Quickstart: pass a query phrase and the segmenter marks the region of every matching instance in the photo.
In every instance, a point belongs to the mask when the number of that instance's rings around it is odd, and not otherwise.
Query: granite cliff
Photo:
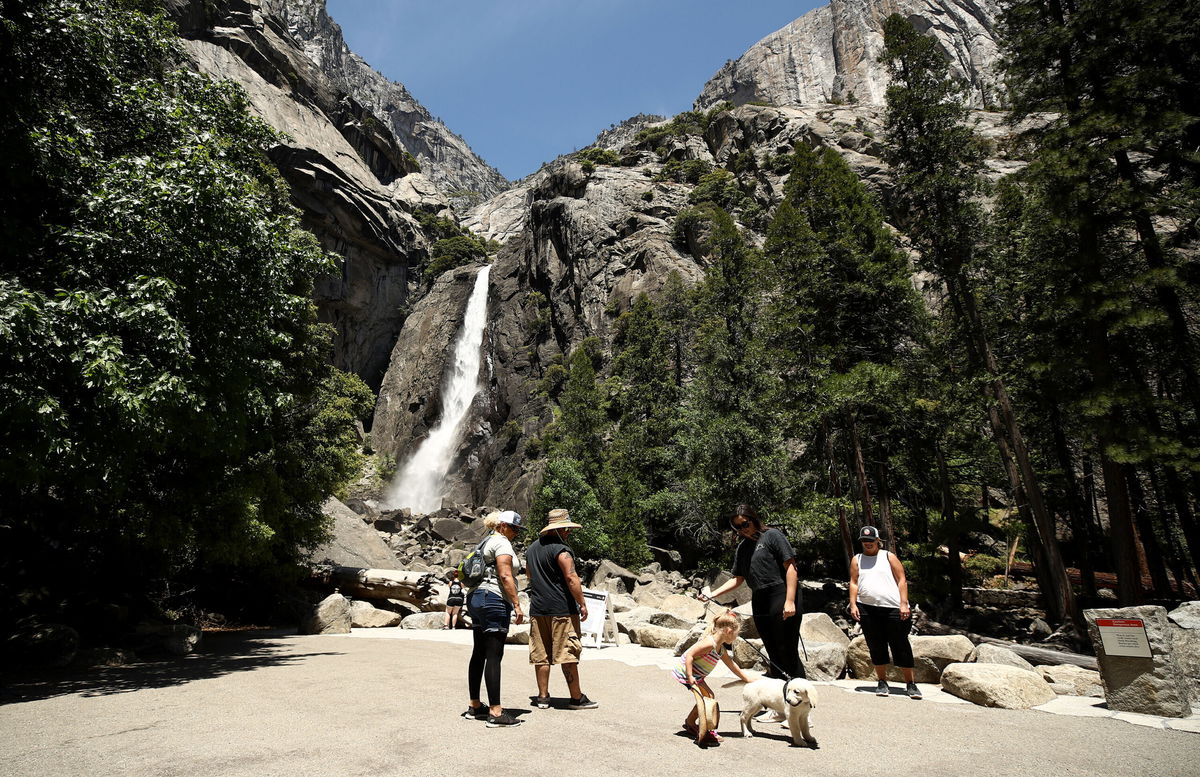
[[[994,71],[998,51],[994,31],[998,0],[831,0],[829,5],[817,8],[755,44],[739,58],[728,62],[703,88],[694,106],[701,111],[727,100],[737,104],[760,102],[775,105],[802,105],[837,102],[883,103],[888,79],[883,65],[877,61],[883,47],[882,21],[895,12],[907,17],[919,31],[931,35],[946,54],[954,73],[969,83],[970,102],[977,108],[997,103]]]
[[[509,182],[497,171],[476,155],[463,139],[450,130],[413,97],[403,85],[389,80],[372,68],[346,45],[340,28],[327,13],[325,0],[265,0],[264,7],[285,23],[289,32],[305,53],[329,79],[379,119],[402,147],[415,158],[424,172],[455,205],[464,208],[496,195],[509,186]]]

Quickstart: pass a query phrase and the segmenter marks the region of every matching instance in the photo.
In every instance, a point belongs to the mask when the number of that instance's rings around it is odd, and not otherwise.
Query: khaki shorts
[[[582,652],[580,621],[577,615],[569,616],[535,616],[531,618],[529,660],[532,665],[545,665],[578,663]]]

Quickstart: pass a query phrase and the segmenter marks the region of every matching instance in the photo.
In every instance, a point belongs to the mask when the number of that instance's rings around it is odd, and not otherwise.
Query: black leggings
[[[470,699],[479,699],[481,681],[486,681],[489,706],[500,706],[501,666],[507,633],[496,631],[486,632],[481,629],[473,629],[474,646],[469,665],[468,680]]]
[[[911,629],[911,619],[900,619],[900,609],[865,604],[858,602],[862,633],[870,652],[872,662],[876,667],[892,663],[901,668],[914,668],[914,659],[908,636]],[[889,661],[889,645],[891,650],[891,661]]]
[[[798,591],[796,614],[784,620],[782,614],[786,596],[786,584],[755,590],[752,597],[752,612],[755,625],[773,666],[768,668],[767,676],[782,679],[781,671],[790,678],[805,678],[805,670],[799,656],[798,646],[801,618]]]

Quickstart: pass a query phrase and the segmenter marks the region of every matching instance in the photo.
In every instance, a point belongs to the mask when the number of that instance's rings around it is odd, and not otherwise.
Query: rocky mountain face
[[[835,102],[883,103],[888,80],[884,67],[878,60],[883,47],[882,22],[895,12],[906,16],[920,32],[932,35],[947,55],[954,73],[970,84],[970,103],[979,108],[997,103],[994,69],[998,51],[994,31],[999,3],[995,0],[831,0],[830,4],[814,10],[757,43],[736,60],[729,62],[705,85],[694,106],[705,110],[727,99],[737,105],[758,101],[774,105],[804,105]]]
[[[655,179],[672,162],[698,161],[708,166],[734,168],[741,190],[750,191],[762,215],[741,220],[751,240],[762,241],[767,216],[781,198],[788,168],[778,162],[798,143],[837,150],[874,192],[886,198],[890,186],[879,140],[882,108],[866,105],[773,107],[748,105],[712,114],[705,131],[673,135],[656,149],[632,136],[612,145],[619,164],[586,166],[570,158],[557,161],[472,212],[471,220],[482,233],[508,240],[493,262],[488,314],[486,380],[448,480],[449,501],[464,504],[493,504],[525,510],[540,477],[539,438],[551,417],[551,402],[540,381],[587,337],[597,337],[610,350],[617,318],[640,293],[656,294],[674,271],[690,286],[701,279],[708,262],[701,236],[676,227],[677,216],[688,207],[695,184]],[[410,355],[445,353],[454,331],[420,323],[428,320],[423,304],[461,312],[471,287],[466,269],[445,275],[415,310],[404,330],[380,397],[372,434],[376,448],[403,458],[412,439],[436,420],[435,386],[420,374],[441,372],[421,365],[436,361]],[[977,112],[979,133],[998,141],[1008,133],[1000,114]],[[994,177],[1014,169],[1020,162],[999,156],[988,162]]]
[[[450,204],[430,179],[418,172],[416,162],[367,108],[326,75],[292,37],[285,22],[257,0],[168,0],[168,8],[183,35],[186,54],[196,69],[213,77],[232,79],[245,89],[252,111],[288,136],[270,154],[289,183],[305,224],[340,261],[339,273],[318,280],[315,296],[321,319],[335,328],[334,363],[378,388],[409,303],[411,269],[427,261],[429,241],[417,219],[418,214],[451,216]]]
[[[424,172],[455,205],[463,209],[498,194],[509,186],[509,182],[497,171],[476,155],[462,138],[452,132],[415,99],[402,84],[388,80],[347,47],[340,28],[327,13],[325,0],[264,0],[264,8],[281,20],[305,53],[330,80],[382,122],[403,148],[415,158]]]

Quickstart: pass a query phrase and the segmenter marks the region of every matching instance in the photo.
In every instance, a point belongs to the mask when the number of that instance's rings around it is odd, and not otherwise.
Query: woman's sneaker
[[[881,680],[877,683],[876,691],[876,695],[881,696],[888,696],[890,692],[890,689],[887,681]]]
[[[486,727],[500,727],[515,726],[521,724],[520,720],[511,716],[506,712],[502,712],[499,716],[487,715]]]
[[[906,692],[910,699],[917,700],[923,699],[922,694],[918,687],[914,682],[909,682],[906,687]]]
[[[486,706],[482,705],[478,707],[468,707],[468,709],[461,714],[461,717],[466,720],[484,721],[488,719],[488,710]]]
[[[534,696],[532,699],[533,705],[539,709],[548,709],[551,705],[551,698],[548,696]]]
[[[569,699],[568,708],[574,710],[593,709],[598,707],[598,703],[591,700],[583,693],[578,699]]]

